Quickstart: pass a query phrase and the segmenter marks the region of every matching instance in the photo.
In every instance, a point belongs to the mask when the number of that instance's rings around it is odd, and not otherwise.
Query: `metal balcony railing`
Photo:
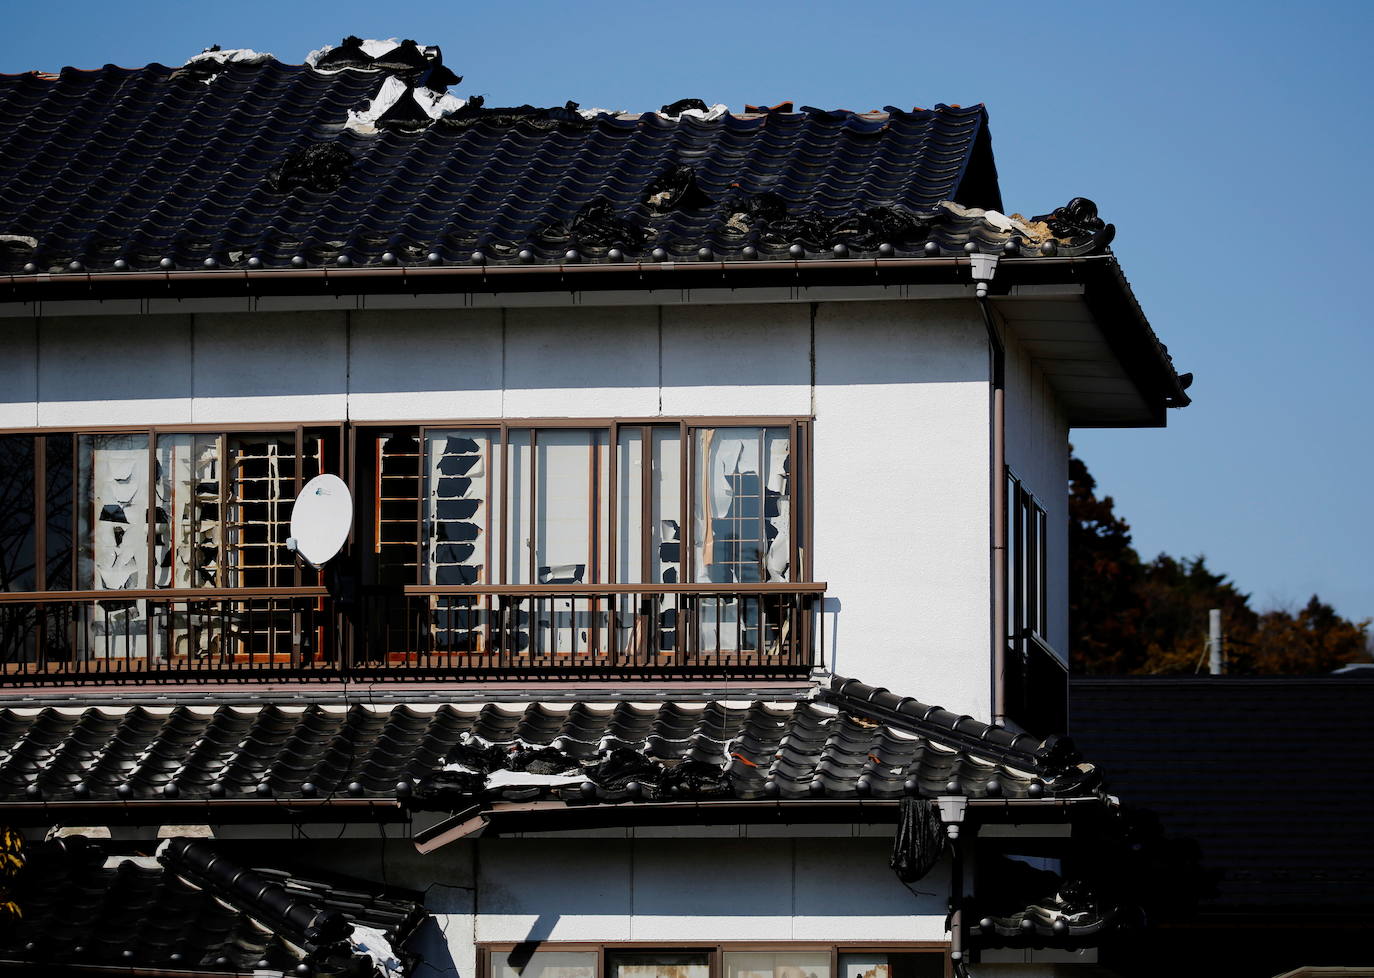
[[[164,679],[182,681],[266,680],[289,677],[539,677],[620,675],[729,677],[803,674],[823,659],[818,615],[824,583],[761,584],[468,586],[445,587],[361,588],[356,594],[331,596],[322,588],[158,590],[0,594],[0,683],[127,681]]]

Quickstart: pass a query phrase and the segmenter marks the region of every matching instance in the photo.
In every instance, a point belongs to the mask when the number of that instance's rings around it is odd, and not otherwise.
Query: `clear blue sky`
[[[1006,208],[1040,214],[1078,195],[1092,197],[1118,229],[1114,248],[1152,322],[1184,371],[1195,372],[1194,406],[1171,414],[1167,430],[1076,431],[1075,446],[1131,524],[1142,553],[1203,554],[1262,607],[1300,605],[1315,591],[1349,617],[1374,617],[1374,440],[1369,431],[1374,344],[1364,262],[1370,252],[1374,3],[878,3],[809,5],[802,3],[384,3],[239,0],[229,4],[68,0],[62,3],[11,3],[0,43],[0,71],[182,62],[210,44],[270,51],[288,63],[348,33],[437,43],[464,81],[457,94],[486,94],[489,104],[562,104],[649,110],[684,96],[731,105],[782,101],[840,108],[987,103]]]

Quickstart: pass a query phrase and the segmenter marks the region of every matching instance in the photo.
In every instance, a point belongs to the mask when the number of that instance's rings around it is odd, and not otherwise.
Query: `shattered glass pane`
[[[166,519],[157,525],[154,552],[156,586],[183,588],[220,586],[220,508],[219,436],[215,434],[159,434],[157,442],[156,473],[157,512]]]
[[[77,587],[84,590],[126,590],[148,587],[149,446],[147,433],[81,434],[78,441]],[[146,602],[141,599],[97,602],[84,625],[86,632],[85,646],[94,658],[134,657],[147,657]]]
[[[789,521],[790,501],[790,439],[786,427],[697,429],[695,450],[696,492],[694,520],[695,580],[702,582],[725,583],[751,583],[788,580],[790,557]]]

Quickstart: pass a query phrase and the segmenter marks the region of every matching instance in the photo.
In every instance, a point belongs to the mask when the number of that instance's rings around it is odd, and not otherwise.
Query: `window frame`
[[[69,435],[73,438],[73,518],[78,508],[78,447],[82,435],[134,434],[147,436],[150,517],[154,504],[158,436],[173,434],[217,434],[227,436],[294,432],[296,436],[295,492],[303,485],[300,461],[305,430],[322,428],[336,433],[340,475],[347,481],[356,509],[365,502],[358,495],[358,436],[382,428],[415,428],[422,438],[421,471],[425,429],[483,429],[499,431],[500,463],[504,466],[511,429],[600,429],[608,432],[609,470],[606,487],[608,540],[606,561],[589,587],[615,583],[618,529],[616,525],[619,430],[641,428],[641,451],[652,452],[653,429],[677,428],[679,460],[679,585],[690,585],[695,579],[694,488],[696,484],[695,431],[704,428],[783,428],[788,429],[790,467],[789,548],[787,584],[814,582],[814,416],[782,415],[632,417],[325,420],[290,422],[207,422],[203,423],[28,426],[0,428],[0,436],[31,436],[43,450],[35,452],[33,483],[34,588],[10,593],[16,595],[65,595],[85,598],[106,596],[113,590],[167,594],[251,593],[314,586],[305,580],[307,572],[297,563],[292,584],[273,587],[157,587],[154,561],[149,557],[141,587],[130,589],[76,588],[78,519],[73,519],[71,579],[56,588],[47,579],[46,448],[45,435]],[[641,547],[646,557],[651,545],[652,493],[641,490]],[[652,560],[640,559],[640,581],[623,583],[652,587],[657,583],[650,579]],[[508,490],[504,476],[501,481],[500,518],[503,530],[508,524]],[[493,586],[512,587],[506,567],[501,567]],[[150,555],[154,546],[155,520],[148,519],[146,535]],[[643,467],[644,489],[648,490],[652,472],[647,465]],[[356,545],[357,519],[349,532],[348,545]],[[507,548],[502,542],[500,561],[505,564]]]
[[[791,953],[802,952],[829,952],[831,978],[839,978],[839,958],[841,954],[885,953],[925,953],[941,955],[944,978],[952,978],[953,972],[949,952],[952,946],[949,940],[923,941],[878,941],[856,942],[794,941],[588,941],[540,941],[536,951],[597,953],[595,978],[607,978],[607,951],[648,951],[661,950],[669,952],[698,951],[707,953],[709,964],[709,978],[724,978],[723,954],[731,952]],[[508,953],[522,946],[521,942],[501,941],[478,941],[475,945],[477,953],[476,978],[494,978],[495,970],[491,965],[494,953]]]
[[[1005,474],[1007,491],[1005,520],[1008,546],[1004,557],[1007,594],[1007,642],[1018,643],[1031,637],[1047,642],[1049,600],[1048,591],[1048,518],[1046,508],[1008,466]]]
[[[34,586],[31,590],[5,592],[18,601],[20,595],[51,598],[58,595],[87,599],[126,595],[132,598],[151,595],[178,595],[210,597],[219,594],[254,595],[315,586],[303,580],[308,571],[296,560],[290,583],[266,587],[250,586],[180,587],[157,585],[155,564],[157,457],[160,435],[209,434],[225,437],[295,433],[294,493],[297,498],[304,481],[301,462],[306,431],[312,430],[328,432],[340,460],[345,459],[348,423],[337,420],[324,421],[203,423],[141,425],[35,426],[0,428],[0,437],[27,436],[35,440],[32,509],[35,561]],[[76,514],[83,501],[79,498],[81,437],[125,434],[146,436],[148,498],[145,540],[148,555],[143,577],[137,588],[77,588],[78,578],[80,521]],[[72,438],[71,555],[70,576],[64,586],[53,587],[47,579],[47,436],[66,435]],[[218,519],[225,518],[222,507]]]
[[[594,430],[607,432],[602,446],[609,454],[606,482],[598,496],[605,498],[606,560],[596,568],[595,578],[578,586],[585,590],[618,583],[617,557],[620,541],[618,521],[620,431],[639,428],[642,459],[652,456],[654,429],[677,429],[679,464],[679,584],[689,585],[695,581],[694,490],[697,480],[695,457],[695,431],[705,428],[785,428],[788,432],[790,468],[789,544],[788,577],[784,583],[811,583],[814,579],[813,434],[814,416],[729,416],[424,419],[355,420],[347,424],[346,480],[359,512],[363,506],[375,506],[377,500],[360,496],[358,439],[384,429],[413,429],[421,447],[419,471],[424,478],[429,430],[493,431],[493,468],[501,471],[497,506],[502,536],[496,567],[488,569],[489,587],[524,587],[510,582],[508,529],[511,525],[508,451],[511,431],[531,431],[530,451],[535,452],[539,430]],[[651,580],[652,468],[642,463],[640,501],[640,580],[619,583],[652,587],[660,583]],[[418,542],[414,586],[438,590],[460,590],[465,585],[433,585],[423,581],[423,541]],[[423,525],[423,491],[417,518]],[[596,537],[602,528],[589,526],[589,536]]]

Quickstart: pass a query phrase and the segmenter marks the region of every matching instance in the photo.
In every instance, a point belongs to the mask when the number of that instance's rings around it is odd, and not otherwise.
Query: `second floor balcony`
[[[0,598],[0,683],[128,681],[132,680],[213,681],[306,678],[581,678],[636,676],[729,678],[800,676],[823,661],[824,645],[817,618],[824,584],[705,585],[662,586],[410,587],[392,591],[365,588],[354,594],[330,594],[322,587],[200,591],[132,590],[121,594],[55,593]]]
[[[809,421],[802,419],[700,419],[280,426],[224,431],[190,428],[0,433],[0,460],[9,479],[0,502],[4,586],[0,592],[0,682],[326,677],[797,676],[822,661],[817,618],[824,586],[810,580]],[[306,480],[325,471],[347,479],[356,505],[352,538],[344,553],[321,572],[297,560],[286,546],[292,506]]]

